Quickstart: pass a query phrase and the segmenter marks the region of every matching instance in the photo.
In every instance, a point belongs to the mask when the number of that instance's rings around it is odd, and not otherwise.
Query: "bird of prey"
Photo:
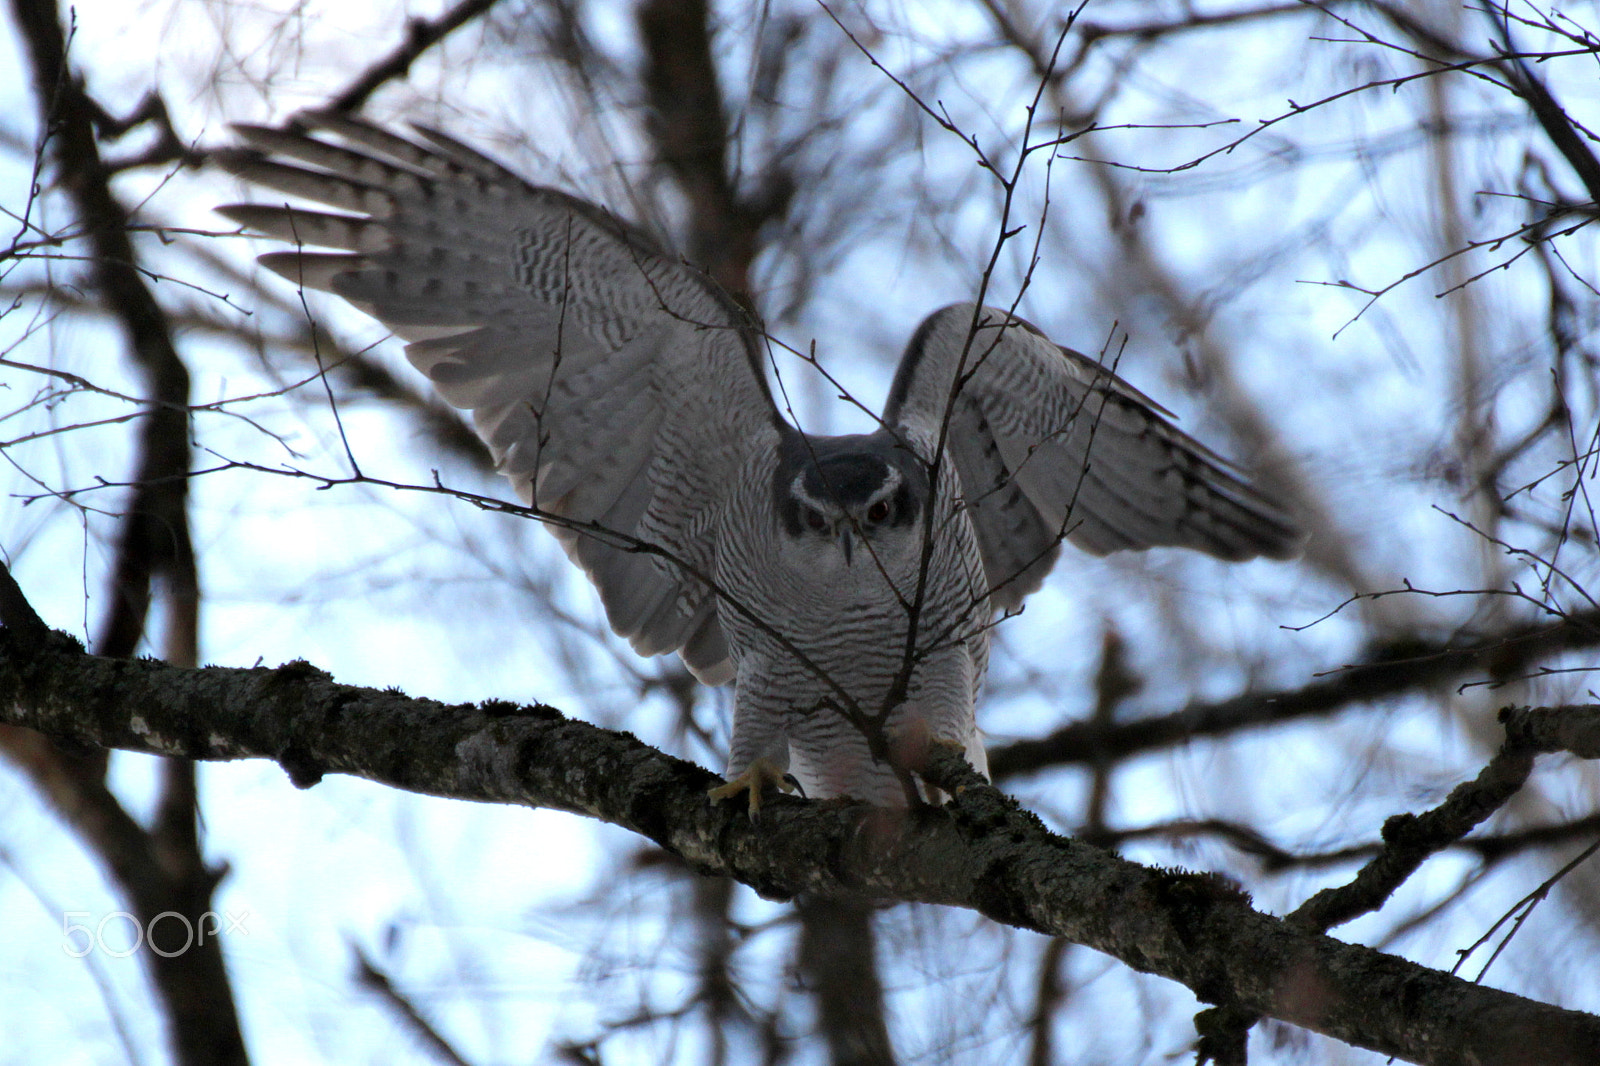
[[[1294,555],[1302,537],[1287,510],[1165,419],[1161,408],[1092,360],[1053,343],[1026,321],[996,308],[964,303],[933,312],[909,340],[875,432],[842,436],[806,435],[783,418],[766,381],[764,335],[752,317],[706,276],[596,204],[531,183],[450,137],[425,128],[404,137],[348,116],[308,112],[283,129],[237,126],[248,147],[219,152],[221,165],[250,182],[319,206],[259,202],[218,209],[248,230],[295,245],[259,260],[294,283],[339,295],[403,337],[407,356],[451,405],[468,410],[501,470],[597,588],[611,626],[643,656],[677,652],[701,682],[736,686],[726,796],[797,783],[806,794],[903,807],[931,794],[891,756],[901,736],[959,746],[979,772],[987,766],[973,708],[987,667],[991,623],[1039,587],[1065,539],[1094,554],[1164,545],[1193,548],[1227,560]]]

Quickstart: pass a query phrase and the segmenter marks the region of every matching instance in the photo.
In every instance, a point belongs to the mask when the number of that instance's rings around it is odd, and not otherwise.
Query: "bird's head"
[[[785,533],[812,555],[825,546],[842,557],[845,566],[854,565],[864,550],[897,558],[911,544],[919,541],[921,505],[926,496],[927,478],[919,461],[885,432],[873,435],[798,439],[780,464],[775,486],[778,512]]]

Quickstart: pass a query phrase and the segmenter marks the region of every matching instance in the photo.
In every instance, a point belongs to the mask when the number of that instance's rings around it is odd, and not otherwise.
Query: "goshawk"
[[[1293,555],[1301,537],[1287,511],[1162,417],[1161,408],[1092,360],[1054,344],[1028,323],[1004,311],[965,303],[933,312],[910,338],[876,432],[834,437],[803,434],[783,419],[766,382],[764,335],[751,316],[704,275],[597,205],[526,181],[475,151],[431,129],[404,138],[345,116],[305,114],[288,130],[238,126],[249,147],[219,154],[223,165],[250,181],[333,211],[265,203],[219,209],[249,229],[297,247],[260,256],[262,264],[294,282],[340,295],[402,336],[409,360],[451,405],[468,410],[502,471],[597,588],[611,625],[643,656],[676,652],[703,683],[736,685],[727,795],[795,780],[810,797],[849,796],[883,805],[906,805],[920,786],[890,758],[897,737],[958,744],[980,772],[987,766],[973,708],[987,666],[991,622],[1039,587],[1065,539],[1094,554],[1172,544],[1231,560]]]

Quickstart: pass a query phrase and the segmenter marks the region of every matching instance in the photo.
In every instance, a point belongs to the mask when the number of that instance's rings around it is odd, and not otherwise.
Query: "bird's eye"
[[[890,510],[890,504],[885,500],[880,500],[873,503],[869,508],[867,514],[868,519],[873,522],[880,522],[884,520],[889,516]]]
[[[826,529],[827,525],[826,520],[822,514],[815,510],[807,509],[805,512],[805,523],[811,530],[820,532]]]

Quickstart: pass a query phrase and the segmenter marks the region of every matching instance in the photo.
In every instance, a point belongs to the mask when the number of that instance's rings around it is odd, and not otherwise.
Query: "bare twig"
[[[413,1002],[394,986],[388,975],[381,971],[359,945],[351,945],[356,961],[356,979],[358,984],[372,991],[387,1004],[407,1031],[437,1060],[455,1066],[468,1066],[467,1062],[445,1038],[426,1020]]]
[[[1353,704],[1365,704],[1482,673],[1497,677],[1515,675],[1534,662],[1574,649],[1600,647],[1600,612],[1576,612],[1551,622],[1523,623],[1463,640],[1397,642],[1323,680],[1299,688],[1247,693],[1213,703],[1196,703],[1180,711],[1099,727],[1087,722],[1074,722],[1043,738],[1019,741],[990,751],[990,768],[999,779],[1052,766],[1093,764],[1096,759],[1161,749],[1206,736],[1215,736],[1334,713]]]
[[[412,18],[406,22],[406,38],[386,56],[371,65],[342,90],[326,101],[323,106],[330,111],[347,112],[358,110],[372,94],[388,82],[405,76],[414,62],[425,52],[454,31],[490,9],[497,0],[460,0],[454,7],[434,18]]]

